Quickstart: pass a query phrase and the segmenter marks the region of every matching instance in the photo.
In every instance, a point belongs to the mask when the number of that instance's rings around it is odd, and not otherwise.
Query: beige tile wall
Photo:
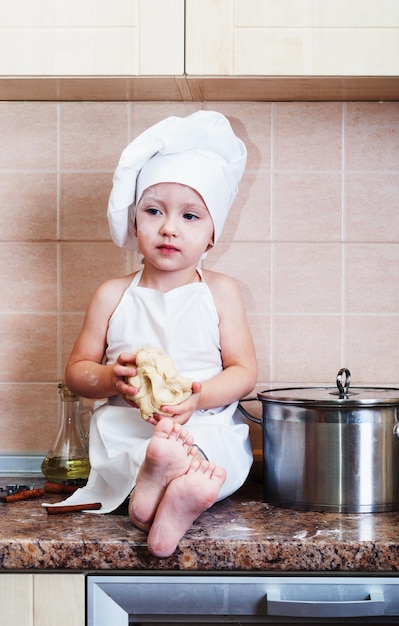
[[[124,145],[143,129],[169,114],[186,115],[203,106],[224,112],[247,145],[249,154],[247,171],[219,244],[208,256],[206,266],[235,275],[241,286],[256,344],[260,368],[259,385],[332,384],[341,365],[351,369],[353,384],[379,384],[399,387],[399,182],[399,103],[205,103],[102,103],[0,102],[1,149],[0,154],[0,332],[2,355],[0,370],[0,453],[45,452],[52,442],[58,417],[57,382],[62,378],[65,362],[81,323],[88,298],[97,285],[109,277],[137,268],[137,255],[120,250],[109,240],[105,212],[114,168]]]

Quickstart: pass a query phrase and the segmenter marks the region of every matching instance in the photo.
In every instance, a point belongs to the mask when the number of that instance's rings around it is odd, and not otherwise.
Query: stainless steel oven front
[[[311,624],[334,623],[341,618],[346,623],[399,624],[399,576],[381,575],[289,575],[279,576],[263,573],[247,575],[242,573],[224,575],[204,573],[138,573],[101,575],[87,575],[87,626],[133,626],[155,624],[290,624],[294,623]]]

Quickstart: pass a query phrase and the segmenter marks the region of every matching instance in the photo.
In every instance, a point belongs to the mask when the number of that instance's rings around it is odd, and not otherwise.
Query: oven
[[[287,574],[283,576],[265,573],[249,574],[241,573],[224,575],[204,573],[140,573],[135,574],[87,575],[87,626],[134,626],[156,624],[293,624],[333,624],[342,619],[345,624],[399,624],[399,577],[392,575],[327,575]]]

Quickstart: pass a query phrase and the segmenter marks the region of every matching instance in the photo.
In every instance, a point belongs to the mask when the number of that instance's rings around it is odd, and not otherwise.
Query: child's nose
[[[165,217],[161,229],[161,233],[162,235],[171,236],[176,235],[177,231],[177,226],[176,221],[173,217],[169,216],[170,217]]]

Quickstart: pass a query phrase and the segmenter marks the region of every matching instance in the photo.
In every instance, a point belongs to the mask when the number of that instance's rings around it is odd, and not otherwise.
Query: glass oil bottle
[[[90,467],[87,436],[83,432],[80,416],[85,412],[91,416],[92,412],[89,408],[80,409],[79,397],[72,393],[65,384],[61,383],[58,386],[61,402],[61,416],[58,431],[53,446],[48,452],[41,465],[41,469],[48,481],[61,483],[66,482],[70,483],[85,484],[89,475]]]

